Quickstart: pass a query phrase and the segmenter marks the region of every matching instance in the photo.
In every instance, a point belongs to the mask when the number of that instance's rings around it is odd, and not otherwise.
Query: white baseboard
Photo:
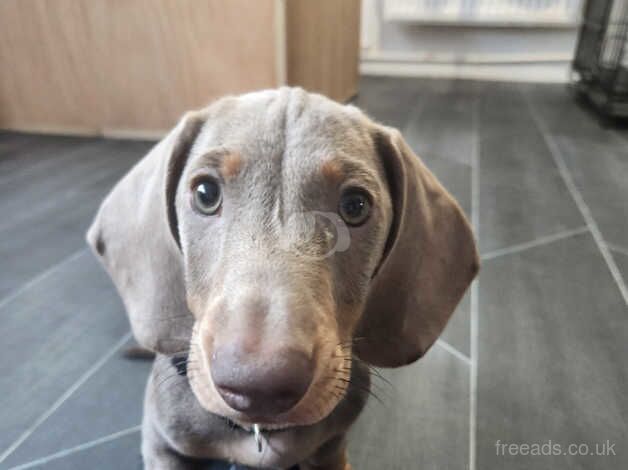
[[[537,82],[556,83],[566,83],[569,79],[570,63],[566,61],[530,63],[435,63],[380,60],[363,60],[360,64],[360,73],[364,75],[416,77],[432,77],[485,80],[492,81]]]

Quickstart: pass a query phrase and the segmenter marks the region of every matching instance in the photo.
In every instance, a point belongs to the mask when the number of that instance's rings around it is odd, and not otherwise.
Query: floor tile
[[[363,470],[404,470],[418,468],[423,470],[436,469],[467,469],[468,456],[469,372],[468,365],[439,347],[433,347],[425,357],[413,365],[393,370],[384,370],[383,374],[393,385],[392,389],[381,381],[379,386],[382,403],[370,398],[366,409],[350,432],[349,441],[349,455],[353,468]]]
[[[1,220],[0,229],[14,221],[15,216],[25,217],[42,206],[47,208],[52,204],[51,199],[61,202],[86,187],[91,186],[94,182],[125,169],[144,153],[140,149],[116,142],[101,140],[90,143],[77,142],[63,146],[39,146],[31,152],[35,157],[33,163],[20,162],[19,168],[2,172],[0,183],[0,210],[14,215],[14,218]],[[121,147],[124,153],[121,159],[119,153]],[[18,154],[23,155],[25,150],[20,150]]]
[[[6,168],[7,162],[5,161],[16,160],[20,154],[19,149],[32,143],[34,137],[24,137],[24,134],[0,130],[0,168],[2,169]]]
[[[430,96],[425,98],[426,103],[419,105],[407,124],[403,129],[403,135],[409,145],[441,182],[445,187],[457,200],[469,217],[471,209],[471,159],[473,138],[472,133],[472,115],[473,97],[467,96],[465,100],[460,99],[458,103],[465,103],[469,106],[458,105],[464,110],[464,115],[455,109],[441,115],[435,126],[431,124],[435,110],[446,106],[447,97],[437,96]],[[439,120],[452,119],[452,127],[447,127]]]
[[[576,185],[592,214],[606,242],[628,249],[628,191],[628,148],[621,150],[582,139],[557,137],[557,142],[561,153]]]
[[[139,431],[81,451],[75,452],[67,456],[49,461],[29,468],[52,470],[84,470],[88,469],[93,470],[117,469],[124,470],[143,470],[143,467],[140,449],[141,440]]]
[[[625,282],[626,282],[628,286],[628,251],[626,252],[619,253],[616,251],[611,251],[615,261],[616,262]]]
[[[4,242],[0,246],[0,257],[3,261],[3,268],[0,272],[0,299],[51,266],[85,246],[84,234],[102,199],[113,185],[144,153],[149,144],[123,143],[113,141],[81,146],[75,150],[66,152],[58,157],[68,159],[69,168],[36,168],[26,175],[17,173],[0,184],[0,212],[7,215],[0,220],[0,236]]]
[[[471,218],[471,170],[470,166],[456,162],[443,158],[438,158],[431,155],[423,155],[421,157],[429,169],[438,179],[448,192],[450,192],[459,204],[469,219]]]
[[[525,100],[514,86],[496,85],[489,93],[481,94],[479,115],[480,149],[480,218],[480,250],[484,253],[533,240],[537,238],[582,226],[584,222],[555,165],[541,134],[527,111]]]
[[[605,143],[611,146],[616,145],[613,128],[604,125],[603,121],[599,119],[599,115],[591,108],[579,102],[567,86],[557,84],[521,84],[518,88],[523,95],[534,107],[540,114],[545,124],[552,135],[572,136],[576,138],[586,138],[587,140]]]
[[[591,116],[591,112],[577,105],[567,90],[546,86],[527,86],[525,93],[527,98],[538,111],[550,134],[555,140],[575,183],[582,195],[607,242],[628,248],[628,206],[625,202],[628,198],[628,141],[619,138],[612,128],[605,128]]]
[[[537,456],[533,457],[496,455],[496,442],[526,444],[552,442],[566,446],[572,443],[595,444],[609,439],[620,447],[628,440],[628,398],[625,392],[628,385],[628,370],[624,364],[628,353],[628,311],[592,238],[588,233],[485,262],[480,279],[479,313],[478,438],[478,468],[541,469],[615,469],[628,467],[628,454],[620,452],[614,457]]]
[[[360,81],[360,91],[354,103],[374,119],[383,124],[401,129],[406,123],[412,110],[418,101],[420,90],[417,86],[417,80],[411,78],[363,77]]]
[[[423,157],[428,165],[434,157],[445,159],[470,166],[475,138],[476,140],[474,118],[477,101],[477,97],[471,88],[465,92],[461,90],[447,94],[434,93],[430,94],[424,93],[403,130],[403,134],[417,154]]]
[[[143,399],[145,384],[152,365],[151,360],[131,360],[123,357],[121,352],[115,355],[31,435],[2,465],[10,467],[50,455],[62,449],[68,449],[113,433],[139,425],[142,419]],[[130,340],[128,345],[133,344]]]
[[[54,470],[116,469],[125,470],[144,470],[140,451],[141,435],[139,431],[75,452],[69,455],[54,459],[28,468]],[[226,462],[210,461],[194,466],[194,470],[251,470],[247,467],[241,466],[234,466]]]
[[[0,191],[6,182],[10,182],[18,178],[23,178],[24,183],[28,183],[30,175],[36,177],[37,173],[51,175],[70,156],[76,153],[79,149],[103,142],[103,139],[82,137],[54,136],[36,134],[4,133],[0,136]]]
[[[127,333],[129,327],[122,305],[109,279],[87,248],[84,252],[64,263],[44,278],[28,287],[15,298],[0,307],[0,316],[3,320],[0,348],[0,415],[0,454],[46,411],[50,408],[54,402],[119,340]]]
[[[611,131],[620,144],[622,144],[628,147],[628,119],[624,119],[620,124],[612,128]]]
[[[470,356],[470,292],[467,292],[454,312],[440,338],[468,357]]]

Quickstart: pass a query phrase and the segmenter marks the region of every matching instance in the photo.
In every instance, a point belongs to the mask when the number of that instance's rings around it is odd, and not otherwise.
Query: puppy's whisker
[[[377,393],[374,392],[370,387],[368,383],[363,383],[341,377],[337,377],[336,380],[343,383],[347,384],[346,386],[342,386],[337,384],[336,383],[335,388],[342,388],[345,392],[345,396],[348,396],[348,389],[354,388],[365,393],[370,396],[373,396],[379,403],[384,404],[384,403]]]
[[[155,373],[154,377],[156,381],[155,386],[159,388],[162,384],[162,382],[167,382],[170,378],[187,376],[192,370],[196,369],[197,364],[196,361],[190,361],[186,359],[182,359],[178,361],[172,361],[171,364],[176,370],[174,371],[170,368],[164,371],[160,371],[159,373]],[[182,374],[179,367],[185,365],[185,374]]]
[[[155,388],[158,390],[164,387],[166,383],[167,383],[173,380],[172,379],[180,377],[178,374],[174,373],[163,378],[156,384]]]
[[[394,388],[394,385],[385,377],[384,377],[378,369],[371,365],[354,356],[352,359],[357,362],[366,367],[371,375],[380,379],[392,388]]]
[[[154,321],[158,322],[162,322],[182,319],[180,318],[189,319],[191,323],[192,322],[194,318],[191,314],[182,314],[178,315],[161,316],[158,318],[154,319]]]
[[[349,361],[349,366],[345,365],[340,366],[333,370],[334,374],[326,379],[334,381],[334,388],[343,390],[346,397],[349,389],[353,388],[362,391],[375,398],[380,404],[384,404],[383,400],[380,398],[379,393],[383,393],[389,398],[387,393],[370,380],[372,372],[374,377],[379,378],[391,386],[393,385],[378,373],[378,372],[370,366],[366,368],[370,375],[364,377],[354,374],[352,361],[356,359],[345,357]],[[371,387],[376,387],[375,392]],[[338,383],[346,384],[344,386]]]
[[[378,370],[369,368],[369,374],[370,372],[372,378],[375,378],[380,380],[385,384],[391,388],[395,388],[393,383],[384,376]]]
[[[373,391],[370,387],[354,383],[350,383],[349,387],[355,387],[359,390],[364,392],[371,396],[375,399],[382,405],[384,405],[384,401],[380,398],[378,394]]]

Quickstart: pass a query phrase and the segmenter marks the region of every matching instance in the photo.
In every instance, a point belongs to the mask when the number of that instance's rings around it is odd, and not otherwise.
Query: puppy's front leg
[[[352,470],[347,458],[346,453],[346,444],[345,435],[333,438],[326,443],[311,457],[306,461],[300,464],[300,470]]]

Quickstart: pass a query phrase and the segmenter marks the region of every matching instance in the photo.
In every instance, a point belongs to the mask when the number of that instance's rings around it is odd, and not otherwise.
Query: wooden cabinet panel
[[[286,84],[297,85],[343,100],[356,93],[359,25],[359,0],[175,0],[2,0],[0,4],[0,127],[53,132],[128,135],[157,135],[168,129],[185,110],[201,107],[219,96]]]

